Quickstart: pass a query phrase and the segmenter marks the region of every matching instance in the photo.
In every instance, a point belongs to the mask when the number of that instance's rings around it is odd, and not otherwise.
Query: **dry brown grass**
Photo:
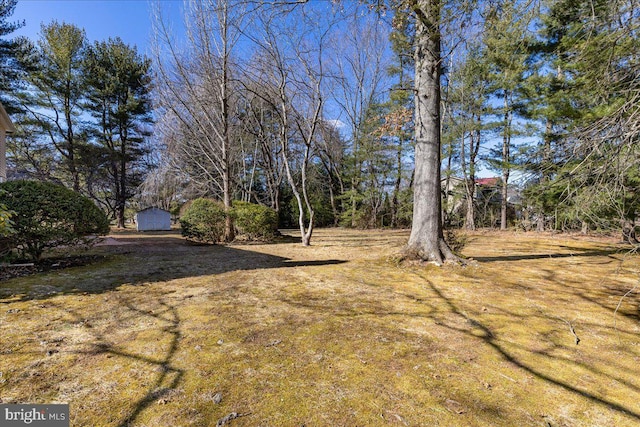
[[[614,317],[622,296],[638,284],[638,255],[626,256],[625,248],[610,241],[563,236],[504,233],[474,233],[463,253],[479,261],[470,267],[400,266],[393,261],[408,233],[393,231],[353,231],[332,229],[316,231],[312,248],[304,248],[290,240],[268,245],[197,246],[186,244],[178,235],[121,233],[111,236],[124,245],[95,248],[92,252],[109,254],[105,262],[10,280],[0,284],[0,398],[2,402],[71,403],[72,426],[211,426],[232,411],[244,415],[229,422],[234,426],[378,426],[629,426],[640,425],[640,330],[637,292],[626,295]],[[567,321],[582,341],[577,346]]]

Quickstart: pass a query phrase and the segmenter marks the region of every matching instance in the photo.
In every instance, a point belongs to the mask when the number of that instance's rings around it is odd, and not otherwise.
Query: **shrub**
[[[14,232],[13,226],[13,222],[11,218],[14,213],[7,208],[4,204],[0,203],[0,238],[8,236]],[[7,192],[4,190],[0,190],[0,197]]]
[[[233,207],[233,214],[237,233],[246,236],[249,240],[262,239],[267,239],[271,238],[276,234],[278,225],[278,218],[275,211],[265,206],[239,201],[235,201]]]
[[[4,204],[0,204],[0,258],[4,258],[11,253],[12,245],[11,239],[8,237],[15,232],[13,228],[14,223],[11,219],[13,214]],[[0,194],[4,193],[4,190],[0,190]]]
[[[195,200],[185,208],[184,212],[180,220],[183,236],[189,239],[205,243],[216,243],[222,240],[224,233],[226,215],[222,204],[209,199],[200,198]]]
[[[8,181],[0,185],[0,203],[13,212],[12,217],[14,232],[6,237],[11,247],[17,249],[21,256],[25,256],[37,261],[46,249],[52,248],[63,245],[72,246],[82,243],[86,243],[86,237],[90,235],[103,235],[109,232],[109,222],[105,214],[89,199],[64,187],[50,183],[34,181]]]

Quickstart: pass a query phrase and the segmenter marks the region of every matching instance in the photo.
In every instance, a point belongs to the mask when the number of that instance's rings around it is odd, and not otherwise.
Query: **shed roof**
[[[147,208],[140,210],[136,213],[140,213],[153,210],[157,210],[165,212],[170,213],[170,212],[164,209],[156,207],[147,207]]]
[[[7,132],[11,133],[16,131],[15,127],[12,122],[2,104],[0,102],[0,128],[6,132]]]
[[[500,178],[496,177],[489,177],[487,178],[480,178],[476,179],[476,184],[482,186],[497,186],[500,180]]]

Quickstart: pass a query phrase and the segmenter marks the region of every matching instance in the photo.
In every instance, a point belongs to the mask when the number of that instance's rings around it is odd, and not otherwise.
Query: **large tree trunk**
[[[406,257],[432,261],[439,264],[447,260],[458,260],[446,243],[444,239],[441,217],[441,176],[440,103],[440,82],[441,70],[439,21],[440,17],[440,0],[418,0],[413,7],[417,17],[415,47],[415,130],[416,136],[415,159],[414,204],[411,234],[405,252]]]
[[[119,180],[117,184],[119,189],[116,193],[117,200],[116,201],[117,210],[116,215],[118,228],[126,228],[125,219],[125,211],[127,196],[127,172],[126,168],[127,160],[127,150],[128,140],[123,136],[121,136],[120,144],[119,163]]]

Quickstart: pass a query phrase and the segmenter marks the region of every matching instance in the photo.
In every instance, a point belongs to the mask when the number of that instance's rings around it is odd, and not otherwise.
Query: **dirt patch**
[[[134,241],[125,241],[120,239],[120,240],[110,236],[107,236],[99,241],[95,246],[97,247],[106,246],[119,246],[129,244],[133,244],[136,242]]]

